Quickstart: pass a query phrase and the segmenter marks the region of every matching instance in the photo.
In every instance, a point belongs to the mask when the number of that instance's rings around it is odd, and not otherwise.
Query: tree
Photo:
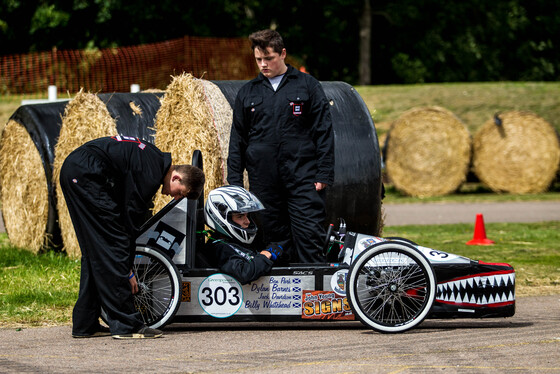
[[[363,0],[363,10],[359,20],[360,30],[359,37],[360,35],[360,44],[359,49],[360,53],[359,64],[359,85],[367,85],[371,84],[371,28],[372,28],[370,0]]]
[[[560,80],[560,0],[466,0],[460,1],[438,0],[267,0],[208,0],[200,2],[168,0],[152,1],[94,0],[0,0],[0,53],[9,54],[48,50],[53,48],[68,49],[102,48],[157,42],[189,35],[195,36],[246,37],[252,32],[264,28],[276,28],[283,36],[290,56],[302,62],[311,73],[321,80],[340,80],[352,83],[368,84],[464,81],[519,80]]]

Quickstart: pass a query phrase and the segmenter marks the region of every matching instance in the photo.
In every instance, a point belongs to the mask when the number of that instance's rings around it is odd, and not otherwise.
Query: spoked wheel
[[[390,333],[402,332],[412,328],[422,322],[429,312],[434,301],[436,292],[436,281],[434,272],[428,260],[419,252],[407,243],[401,242],[384,242],[373,245],[365,250],[355,259],[350,268],[347,284],[349,302],[355,315],[361,322],[379,332]]]
[[[173,262],[165,255],[157,249],[145,247],[137,247],[133,268],[135,274],[139,285],[139,291],[134,298],[135,307],[141,314],[143,320],[146,325],[153,328],[160,328],[167,324],[175,315],[180,305],[181,279],[177,268]]]

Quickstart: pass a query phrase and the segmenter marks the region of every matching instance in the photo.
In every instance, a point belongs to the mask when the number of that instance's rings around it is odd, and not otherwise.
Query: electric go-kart
[[[343,220],[337,230],[330,226],[325,246],[340,249],[337,262],[322,264],[291,264],[285,267],[274,267],[270,274],[245,285],[215,268],[200,267],[198,259],[204,250],[204,224],[201,201],[183,199],[170,203],[145,223],[136,241],[136,253],[134,267],[140,290],[135,296],[135,303],[147,326],[160,328],[173,321],[199,322],[218,321],[268,321],[359,320],[376,331],[388,333],[402,332],[417,326],[426,318],[444,318],[509,317],[515,314],[515,271],[511,265],[500,263],[487,263],[421,246],[402,238],[383,238],[347,231]]]

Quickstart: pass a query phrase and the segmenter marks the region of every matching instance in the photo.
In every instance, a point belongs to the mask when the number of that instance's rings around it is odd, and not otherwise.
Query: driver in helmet
[[[257,233],[257,226],[251,219],[250,214],[264,209],[263,205],[255,195],[240,186],[225,186],[214,189],[209,194],[205,206],[205,222],[211,229],[209,233],[209,239],[206,246],[208,256],[212,258],[211,262],[223,272],[232,276],[243,284],[249,283],[270,271],[274,263],[282,253],[282,247],[273,243],[269,245],[267,249],[259,252],[249,248]]]

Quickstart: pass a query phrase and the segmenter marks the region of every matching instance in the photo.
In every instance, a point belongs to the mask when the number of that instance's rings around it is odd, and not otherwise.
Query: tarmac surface
[[[416,328],[401,334],[379,334],[357,322],[246,323],[173,323],[164,328],[164,338],[148,340],[117,340],[107,337],[84,339],[71,339],[71,326],[15,329],[11,328],[0,329],[0,373],[105,373],[124,372],[147,373],[210,373],[214,372],[263,373],[418,373],[422,372],[473,373],[560,373],[560,295],[544,296],[518,297],[516,315],[510,318],[482,319],[426,320]],[[483,214],[486,222],[524,222],[560,220],[560,202],[525,202],[519,203],[447,204],[385,204],[385,225],[393,225],[474,222],[477,213]]]
[[[359,322],[243,323],[172,324],[165,328],[163,338],[147,340],[117,340],[107,337],[84,339],[72,339],[70,326],[22,329],[0,329],[0,373],[211,373],[215,372],[236,373],[463,373],[560,373],[560,295],[537,297],[525,297],[517,299],[517,312],[512,318],[486,319],[426,320],[413,330],[399,334],[380,334],[364,327]]]
[[[384,204],[385,217],[384,222],[386,226],[401,225],[444,224],[461,223],[475,223],[476,215],[482,214],[485,222],[528,222],[551,221],[560,221],[560,201],[526,201],[522,202],[505,202],[461,203],[432,203],[410,204]]]

